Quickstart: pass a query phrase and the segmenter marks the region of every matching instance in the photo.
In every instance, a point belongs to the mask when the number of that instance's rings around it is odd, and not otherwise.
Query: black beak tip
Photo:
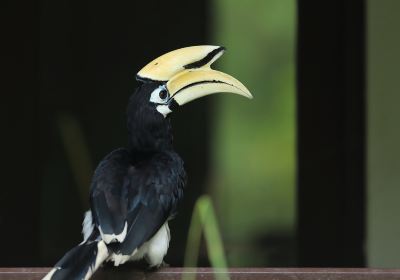
[[[173,112],[177,111],[179,108],[180,106],[172,97],[171,100],[169,103],[168,108]]]

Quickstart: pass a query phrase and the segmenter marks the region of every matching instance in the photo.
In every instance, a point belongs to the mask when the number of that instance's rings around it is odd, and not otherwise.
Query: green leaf
[[[202,195],[197,201],[195,205],[189,230],[184,262],[186,270],[183,276],[183,280],[190,280],[195,279],[195,275],[202,232],[204,233],[209,259],[215,273],[215,278],[219,280],[229,280],[229,275],[227,271],[227,264],[222,241],[215,213],[211,199],[208,195]]]

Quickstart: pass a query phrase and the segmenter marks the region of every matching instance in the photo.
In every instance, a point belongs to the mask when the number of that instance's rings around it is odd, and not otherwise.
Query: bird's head
[[[211,64],[217,60],[224,52],[224,47],[205,45],[207,46],[195,46],[178,49],[165,54],[152,61],[139,71],[136,77],[139,82],[154,84],[154,89],[151,93],[148,101],[154,105],[157,111],[165,117],[175,109],[189,102],[204,96],[220,92],[228,92],[238,94],[249,98],[253,98],[249,91],[243,84],[233,77],[222,72],[211,69]]]
[[[164,136],[163,128],[158,127],[157,123],[163,123],[167,116],[181,106],[189,102],[207,95],[222,92],[238,94],[248,98],[253,98],[248,89],[240,82],[231,76],[222,72],[211,69],[211,64],[217,60],[224,52],[225,48],[217,46],[205,45],[203,46],[195,46],[178,49],[167,53],[153,60],[138,72],[136,78],[141,84],[136,92],[131,98],[130,104],[128,108],[128,120],[130,117],[130,131],[135,130],[142,130],[140,128],[146,128],[147,132],[152,131],[156,133],[153,140]],[[166,127],[169,128],[169,121]]]

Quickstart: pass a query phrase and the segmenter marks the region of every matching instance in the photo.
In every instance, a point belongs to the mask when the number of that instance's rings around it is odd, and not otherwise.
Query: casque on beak
[[[224,47],[205,45],[203,46],[195,46],[178,49],[165,54],[155,59],[140,70],[136,76],[137,80],[144,82],[157,82],[164,83],[169,94],[171,101],[173,100],[179,105],[183,105],[191,101],[207,95],[221,92],[233,93],[238,94],[251,99],[252,96],[248,89],[239,81],[233,77],[222,72],[211,69],[211,64],[217,60],[223,53],[225,49]]]

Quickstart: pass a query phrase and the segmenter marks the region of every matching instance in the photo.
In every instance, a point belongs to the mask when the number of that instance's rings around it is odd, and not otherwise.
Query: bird
[[[42,280],[77,279],[89,279],[104,262],[113,262],[116,267],[128,261],[146,260],[150,268],[156,269],[163,266],[171,237],[168,223],[177,213],[178,202],[183,198],[183,193],[186,182],[186,173],[183,160],[174,150],[170,115],[181,106],[196,99],[219,92],[233,93],[252,99],[252,94],[240,81],[225,73],[212,69],[211,65],[225,52],[225,47],[209,45],[200,45],[177,49],[164,54],[144,66],[137,74],[138,87],[129,99],[126,113],[127,121],[128,142],[126,147],[117,149],[108,154],[98,165],[93,174],[90,189],[90,209],[85,214],[83,224],[83,241],[65,254]]]

